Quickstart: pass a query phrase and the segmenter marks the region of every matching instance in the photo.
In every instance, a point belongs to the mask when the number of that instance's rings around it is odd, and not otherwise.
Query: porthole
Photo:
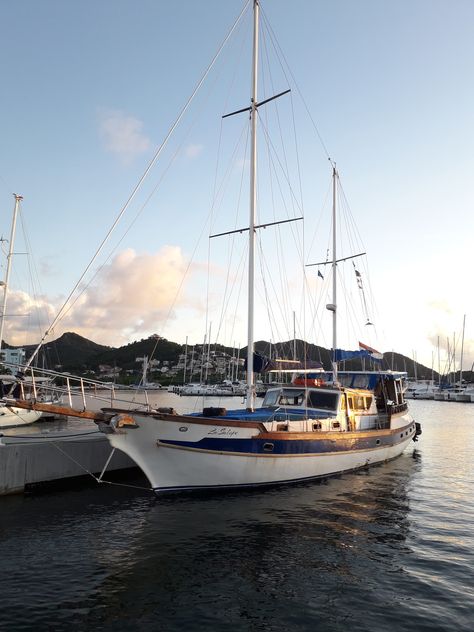
[[[376,445],[380,445],[380,439],[377,439],[376,441]]]
[[[266,452],[273,452],[274,446],[274,444],[272,443],[264,443],[263,446],[263,450]]]
[[[179,426],[179,431],[182,432],[186,432],[188,429],[188,427],[182,426],[180,428]]]

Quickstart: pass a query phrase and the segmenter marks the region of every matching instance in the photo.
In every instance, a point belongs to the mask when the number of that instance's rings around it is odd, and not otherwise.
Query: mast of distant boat
[[[462,389],[462,381],[463,365],[464,345],[465,324],[466,319],[466,315],[465,314],[463,319],[462,338],[461,346],[460,367],[460,371],[459,384]]]
[[[2,347],[3,341],[4,324],[5,320],[7,302],[8,294],[9,280],[11,268],[16,228],[16,224],[20,203],[23,198],[21,195],[14,194],[15,199],[15,203],[12,221],[11,232],[9,246],[9,252],[7,258],[7,263],[5,279],[1,284],[3,287],[3,297],[2,312],[0,322],[0,352]]]
[[[188,336],[186,336],[185,348],[184,361],[183,381],[183,386],[185,385],[186,381],[187,360],[188,348]]]

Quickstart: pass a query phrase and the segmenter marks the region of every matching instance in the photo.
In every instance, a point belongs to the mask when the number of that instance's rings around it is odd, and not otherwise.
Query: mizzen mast
[[[333,166],[333,205],[332,212],[333,234],[332,270],[332,280],[333,288],[332,304],[327,307],[332,311],[333,331],[333,337],[332,341],[333,353],[332,363],[333,369],[333,381],[336,385],[338,381],[337,370],[337,361],[336,357],[337,349],[337,251],[336,253],[337,245],[337,181],[338,175],[335,164]]]

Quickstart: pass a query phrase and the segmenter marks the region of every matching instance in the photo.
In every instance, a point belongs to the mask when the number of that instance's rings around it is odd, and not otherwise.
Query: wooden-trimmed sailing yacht
[[[325,477],[383,462],[398,456],[421,431],[410,415],[403,395],[405,374],[393,372],[339,372],[337,362],[336,227],[335,223],[337,170],[333,165],[333,302],[327,306],[333,316],[333,367],[331,372],[305,370],[293,384],[269,389],[260,408],[255,409],[253,315],[255,230],[256,185],[257,109],[270,99],[259,103],[257,99],[257,75],[259,0],[254,0],[252,95],[249,107],[239,111],[249,111],[251,120],[251,148],[248,301],[248,345],[246,409],[228,410],[220,408],[205,408],[201,413],[177,414],[172,408],[147,411],[104,407],[100,413],[61,408],[60,413],[95,419],[113,447],[127,453],[146,474],[155,492],[227,488],[282,484]],[[29,402],[18,402],[21,406],[32,407]]]
[[[292,384],[268,389],[260,409],[254,409],[253,381],[247,381],[247,408],[229,411],[217,408],[205,408],[202,413],[178,415],[168,408],[150,412],[103,409],[103,414],[111,416],[100,423],[112,446],[125,452],[142,468],[156,493],[170,491],[270,485],[296,482],[329,476],[373,465],[399,456],[412,440],[416,441],[422,429],[410,416],[404,397],[405,373],[389,371],[338,371],[336,286],[333,282],[333,302],[326,307],[333,313],[333,371],[307,369],[296,375]],[[249,347],[252,351],[246,363],[253,368],[253,343],[250,338]],[[334,248],[332,265],[335,278],[337,262]],[[337,173],[334,167],[333,174],[335,194]],[[357,355],[372,355],[369,351],[358,351]],[[334,194],[333,213],[337,209]]]
[[[144,471],[156,492],[180,490],[250,486],[286,483],[322,477],[379,463],[398,456],[420,431],[409,413],[403,395],[405,374],[389,372],[338,372],[336,352],[337,347],[336,224],[335,219],[337,170],[333,166],[333,303],[327,306],[333,313],[333,371],[329,373],[304,373],[300,383],[269,389],[260,408],[255,410],[254,348],[254,270],[256,189],[257,111],[260,105],[257,96],[259,0],[254,0],[252,94],[249,109],[251,125],[250,211],[249,232],[247,389],[245,410],[204,409],[202,413],[178,416],[171,410],[159,410],[147,413],[103,409],[111,418],[100,424],[112,446],[127,453]]]

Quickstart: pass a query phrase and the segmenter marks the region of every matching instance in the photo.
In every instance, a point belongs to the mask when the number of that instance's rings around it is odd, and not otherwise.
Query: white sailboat
[[[405,399],[420,399],[433,400],[435,395],[439,390],[438,385],[432,380],[421,380],[409,384],[405,392]]]
[[[2,309],[0,321],[0,362],[4,359],[2,351],[3,341],[3,336],[8,297],[9,282],[13,255],[16,229],[16,224],[22,196],[15,194],[15,202],[13,214],[7,259],[6,271],[4,280],[1,284],[3,288],[3,294]],[[27,410],[13,406],[0,404],[0,429],[28,425],[33,423],[41,417],[42,412],[35,410]],[[0,375],[0,398],[9,393],[12,394],[16,384],[16,378],[11,374]],[[36,383],[33,390],[33,383],[24,380],[15,393],[23,399],[29,399],[36,390]]]
[[[140,381],[138,385],[133,387],[144,391],[159,390],[161,389],[161,384],[154,382],[148,382],[149,359],[146,355],[136,360],[142,362],[142,376]]]
[[[228,410],[220,408],[204,408],[202,412],[184,415],[167,408],[148,411],[104,407],[100,413],[61,408],[61,413],[95,419],[113,447],[127,453],[146,474],[155,492],[242,487],[280,484],[315,479],[370,466],[397,457],[421,431],[410,415],[404,397],[405,372],[371,371],[347,372],[338,370],[337,335],[336,235],[337,171],[333,166],[333,248],[331,265],[333,274],[332,301],[327,307],[332,313],[333,335],[333,371],[303,370],[296,383],[269,388],[260,408],[255,407],[254,335],[254,278],[256,202],[257,109],[271,99],[259,103],[257,96],[259,25],[259,0],[254,0],[252,91],[250,105],[251,143],[248,292],[248,323],[246,409]],[[46,409],[43,404],[27,402],[15,402],[26,408]],[[372,357],[370,349],[355,354]]]

